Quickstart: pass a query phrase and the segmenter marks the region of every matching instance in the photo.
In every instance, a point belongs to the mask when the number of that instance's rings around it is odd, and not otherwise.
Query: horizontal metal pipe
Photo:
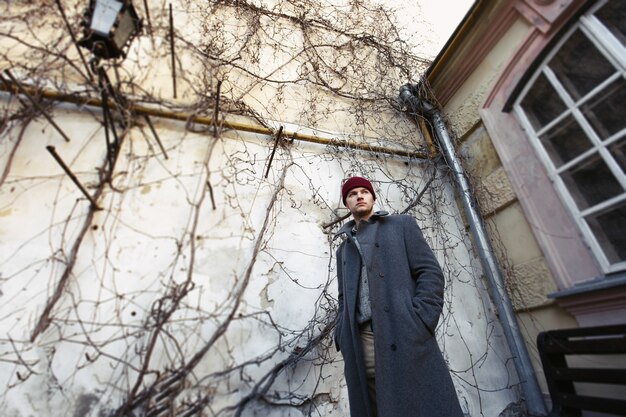
[[[318,144],[358,150],[371,153],[379,153],[409,158],[424,159],[429,159],[427,152],[413,151],[403,149],[372,145],[345,140],[324,138],[313,135],[284,131],[282,135],[283,138]],[[184,112],[178,112],[135,104],[130,104],[127,110],[136,114],[145,115],[174,120],[187,121],[191,120],[195,123],[208,126],[212,126],[214,122],[212,118],[203,116],[197,116]],[[80,96],[76,94],[69,94],[47,89],[40,90],[21,84],[22,88],[31,94],[37,93],[39,97],[59,102],[75,104],[79,106],[87,106],[102,107],[102,101],[97,98]],[[226,129],[231,129],[243,132],[253,133],[270,136],[274,136],[275,130],[266,127],[231,121],[220,121],[220,126]],[[15,94],[19,93],[18,87],[9,88],[0,84],[0,91],[5,91]],[[113,101],[109,101],[109,106],[114,109],[117,105]]]
[[[70,142],[70,139],[61,128],[46,111],[33,96],[33,92],[29,92],[29,89],[26,87],[21,85],[14,77],[8,69],[5,69],[4,72],[9,78],[11,80],[11,84],[15,87],[17,91],[26,96],[33,105],[49,122],[65,140],[66,142]],[[4,86],[9,83],[3,83]]]

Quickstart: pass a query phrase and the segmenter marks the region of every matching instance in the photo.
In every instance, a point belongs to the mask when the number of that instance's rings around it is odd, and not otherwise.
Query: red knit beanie
[[[346,199],[349,192],[351,190],[358,187],[363,187],[369,190],[372,195],[374,200],[376,200],[376,195],[370,181],[366,179],[361,177],[356,176],[350,178],[343,184],[342,189],[342,199],[345,206],[346,204]]]

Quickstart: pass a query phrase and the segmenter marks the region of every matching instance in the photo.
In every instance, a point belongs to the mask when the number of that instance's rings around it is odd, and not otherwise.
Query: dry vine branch
[[[34,203],[45,214],[16,220],[25,224],[0,257],[0,298],[13,309],[0,310],[7,336],[0,339],[0,367],[5,365],[8,389],[0,394],[0,408],[9,409],[22,392],[38,388],[57,403],[36,405],[74,413],[81,398],[75,387],[102,399],[91,412],[106,415],[242,416],[254,413],[290,413],[318,416],[341,407],[341,364],[330,339],[336,313],[333,233],[345,218],[330,220],[338,206],[338,185],[344,175],[359,174],[377,178],[380,208],[416,215],[434,245],[449,279],[447,306],[459,309],[452,296],[465,287],[480,293],[471,258],[458,259],[466,250],[463,230],[450,230],[450,219],[457,215],[444,172],[423,150],[427,147],[412,121],[401,113],[396,98],[398,85],[417,79],[428,64],[399,35],[392,12],[377,4],[359,0],[339,6],[316,0],[265,2],[222,0],[213,2],[173,1],[177,100],[172,100],[169,41],[169,1],[146,1],[151,33],[138,36],[125,59],[107,64],[100,83],[90,81],[67,27],[78,28],[83,1],[63,0],[64,17],[57,1],[8,2],[0,7],[0,62],[36,94],[40,105],[74,140],[64,148],[71,168],[86,179],[86,187],[105,209],[96,213],[74,198],[59,173],[40,169],[30,147],[61,146],[47,123],[7,84],[0,93],[3,164],[0,180],[0,214]],[[466,335],[463,322],[447,312],[440,331],[442,344],[454,336],[469,364],[453,370],[466,398],[477,393],[480,410],[489,392],[509,389],[510,381],[484,387],[480,373],[499,346],[490,321],[479,348]],[[275,148],[270,134],[285,124],[283,139]],[[104,142],[103,118],[118,138]],[[160,154],[143,139],[158,141]],[[480,306],[483,317],[491,317],[487,307]],[[15,334],[27,326],[31,335]]]

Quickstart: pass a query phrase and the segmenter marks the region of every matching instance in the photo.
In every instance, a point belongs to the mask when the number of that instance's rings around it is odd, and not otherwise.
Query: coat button
[[[389,312],[390,310],[389,306],[385,306],[384,309],[385,312]]]
[[[379,277],[383,278],[384,277],[384,273],[382,272],[380,272],[379,275]]]
[[[378,248],[379,248],[379,243],[375,243],[375,247]]]
[[[392,351],[396,351],[397,349],[397,348],[396,344],[391,344],[390,348]]]

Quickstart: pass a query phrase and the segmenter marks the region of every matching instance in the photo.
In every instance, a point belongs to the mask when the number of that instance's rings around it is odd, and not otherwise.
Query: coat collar
[[[333,238],[333,240],[341,235],[345,235],[349,236],[351,231],[355,224],[355,220],[351,220],[342,226],[340,230],[337,232]],[[386,211],[382,210],[381,211],[377,211],[373,213],[367,221],[369,223],[375,223],[381,218],[388,216],[390,214]]]

